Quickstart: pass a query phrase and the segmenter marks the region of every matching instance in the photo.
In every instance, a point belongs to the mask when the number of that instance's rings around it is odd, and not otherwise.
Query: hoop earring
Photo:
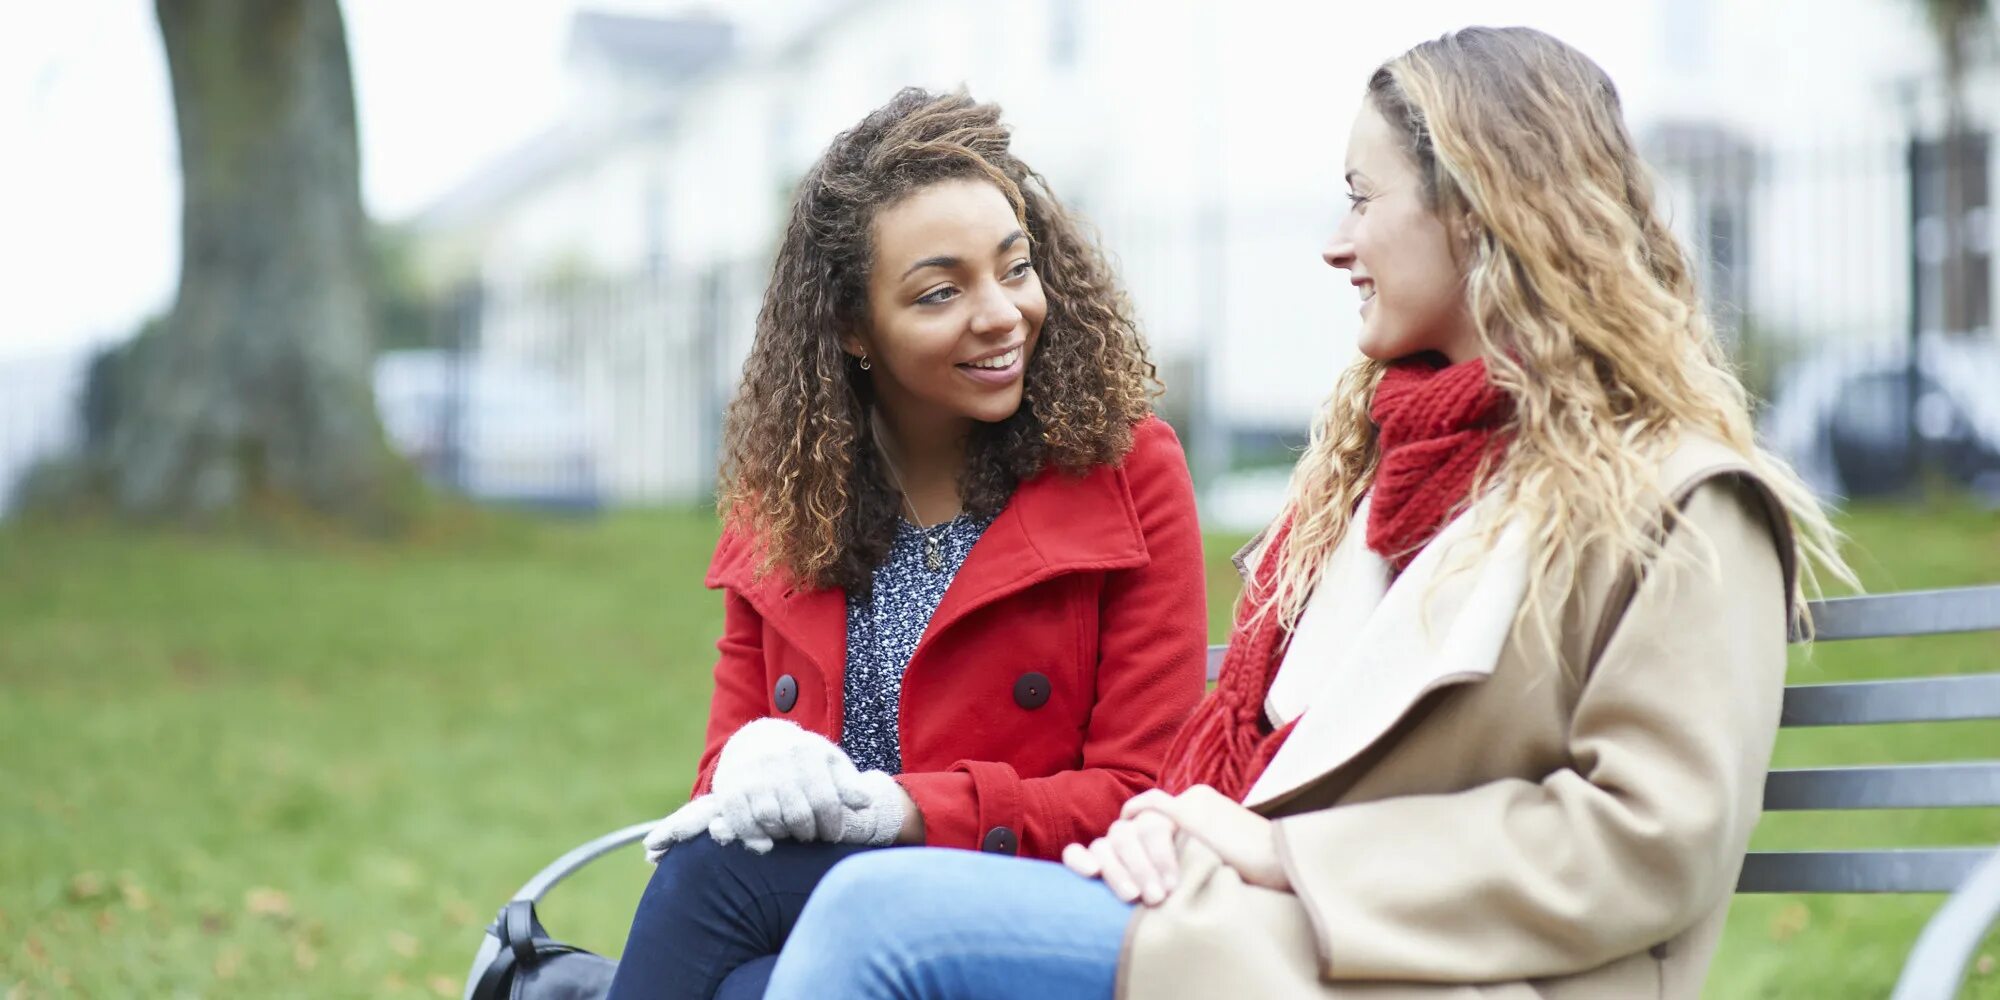
[[[864,371],[872,370],[872,365],[867,355],[864,354],[859,357],[859,368]]]

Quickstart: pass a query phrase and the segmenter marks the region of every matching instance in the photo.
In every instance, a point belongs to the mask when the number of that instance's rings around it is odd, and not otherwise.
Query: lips
[[[1017,345],[1002,352],[974,361],[962,363],[958,367],[987,371],[1003,371],[1019,361],[1022,350],[1022,345]]]
[[[1025,344],[1018,344],[1013,347],[967,362],[960,363],[955,366],[959,373],[976,382],[991,387],[1008,386],[1020,380],[1024,371]]]

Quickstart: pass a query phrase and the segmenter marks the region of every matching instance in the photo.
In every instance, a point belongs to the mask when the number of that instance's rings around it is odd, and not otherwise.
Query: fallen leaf
[[[122,873],[119,878],[119,888],[126,906],[134,911],[143,912],[151,908],[152,902],[150,895],[131,873]]]
[[[318,956],[316,950],[307,942],[302,939],[294,942],[293,955],[295,965],[302,971],[312,971],[318,963]]]
[[[227,915],[217,911],[204,911],[200,916],[200,926],[203,932],[212,935],[220,933],[227,929],[228,925]]]
[[[257,887],[249,890],[245,896],[245,909],[252,915],[263,916],[281,920],[289,918],[292,914],[292,902],[287,894],[280,890],[268,887]]]
[[[95,920],[96,926],[100,932],[108,933],[115,929],[117,923],[116,912],[110,909],[103,909],[98,911]]]
[[[389,948],[397,954],[405,958],[411,958],[415,956],[419,947],[419,943],[415,936],[403,931],[392,931],[388,937]]]
[[[213,966],[214,973],[218,979],[227,981],[234,978],[241,969],[243,958],[242,952],[234,946],[229,946],[222,949],[215,959]]]
[[[1996,959],[1994,955],[1988,954],[1981,954],[1977,959],[1975,965],[1976,973],[1982,976],[1993,974],[1996,968]]]
[[[1770,932],[1773,939],[1782,942],[1790,939],[1806,929],[1810,922],[1810,911],[1803,903],[1792,903],[1779,911],[1772,919]]]
[[[106,890],[106,882],[102,875],[96,872],[87,871],[75,875],[71,880],[69,887],[69,898],[75,902],[89,902],[98,899],[104,895]]]
[[[428,980],[431,990],[441,997],[450,998],[460,996],[460,985],[445,975],[435,975]]]

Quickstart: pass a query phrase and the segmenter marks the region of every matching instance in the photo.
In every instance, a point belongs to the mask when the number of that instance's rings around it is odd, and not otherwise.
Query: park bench
[[[2000,851],[1991,846],[1812,851],[1753,851],[1748,855],[1736,890],[1740,893],[1949,893],[1920,935],[1900,973],[1893,1000],[1930,1000],[1954,996],[1979,944],[2000,914]],[[1767,811],[2000,807],[2000,760],[1772,770],[1767,778],[1764,806]],[[1859,682],[1790,685],[1784,693],[1782,728],[2000,719],[2000,661],[1991,672]],[[1829,599],[1812,604],[1817,643],[1983,631],[2000,632],[2000,585]],[[536,874],[512,898],[516,913],[539,902],[556,884],[597,858],[640,840],[653,824],[650,820],[612,832],[573,849]],[[498,920],[483,939],[465,995],[502,947]],[[1209,649],[1208,674],[1213,681],[1225,647]]]

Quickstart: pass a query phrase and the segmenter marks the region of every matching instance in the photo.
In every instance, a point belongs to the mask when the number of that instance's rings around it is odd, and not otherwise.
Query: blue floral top
[[[846,601],[847,637],[842,746],[859,769],[900,773],[899,710],[902,676],[941,599],[972,548],[992,520],[963,514],[947,522],[921,530],[899,517],[896,536],[882,564],[873,571],[873,596],[863,600],[850,593]],[[933,571],[926,549],[926,536],[936,537],[941,562]]]

